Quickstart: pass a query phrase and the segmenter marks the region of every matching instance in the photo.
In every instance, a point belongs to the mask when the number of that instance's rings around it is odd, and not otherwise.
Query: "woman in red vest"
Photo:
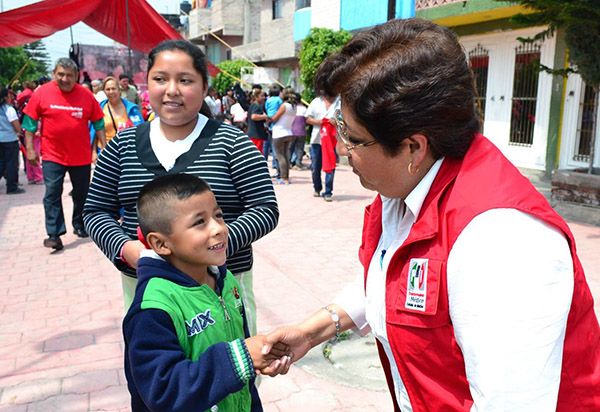
[[[362,185],[379,193],[366,211],[359,255],[365,274],[332,302],[298,325],[278,329],[269,336],[269,342],[283,341],[291,345],[296,361],[312,347],[351,328],[374,333],[396,411],[462,411],[479,410],[528,411],[600,411],[600,331],[592,299],[569,227],[527,180],[479,130],[472,74],[462,48],[452,30],[418,19],[392,21],[356,35],[340,52],[326,59],[316,76],[316,87],[341,98],[341,110],[336,113],[339,155],[345,155]]]

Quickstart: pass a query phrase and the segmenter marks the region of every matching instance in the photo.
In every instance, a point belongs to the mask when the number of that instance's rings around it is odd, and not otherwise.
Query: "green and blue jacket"
[[[138,282],[134,300],[123,322],[123,330],[125,341],[125,371],[132,400],[132,412],[147,411],[263,411],[254,383],[255,375],[252,362],[244,341],[248,334],[244,309],[237,281],[231,273],[223,269],[214,274],[216,281],[215,291],[207,285],[202,285],[164,260],[143,256],[138,263]]]

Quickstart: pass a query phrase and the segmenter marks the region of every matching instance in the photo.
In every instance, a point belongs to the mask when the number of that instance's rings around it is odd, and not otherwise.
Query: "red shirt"
[[[18,94],[16,99],[17,107],[18,110],[22,110],[29,99],[32,95],[34,91],[28,88],[25,88],[22,92]]]
[[[77,83],[71,91],[67,93],[60,90],[56,82],[52,81],[40,87],[34,92],[23,112],[33,119],[42,121],[41,133],[42,139],[41,153],[44,160],[52,161],[65,166],[79,166],[91,164],[91,150],[89,128],[89,121],[95,122],[103,118],[103,112],[92,93]]]

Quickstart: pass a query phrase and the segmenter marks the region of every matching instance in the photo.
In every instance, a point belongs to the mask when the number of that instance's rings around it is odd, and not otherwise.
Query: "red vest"
[[[529,214],[561,230],[568,240],[573,258],[574,276],[574,292],[567,324],[557,411],[600,411],[600,328],[594,312],[593,300],[577,255],[574,238],[565,222],[551,207],[545,199],[490,141],[478,134],[463,159],[445,159],[434,181],[407,239],[390,260],[386,282],[386,311],[387,333],[395,361],[411,402],[414,411],[469,410],[473,402],[469,390],[462,353],[455,339],[449,312],[446,271],[447,257],[457,237],[472,219],[485,211],[497,208],[513,208]],[[381,223],[382,199],[378,196],[365,212],[362,241],[359,256],[365,270],[365,285],[369,265],[382,232]],[[409,309],[405,307],[408,293],[419,308],[419,292],[408,285],[409,270],[419,271],[418,258],[428,258],[425,308]],[[394,398],[394,389],[387,357],[378,343],[380,357]]]

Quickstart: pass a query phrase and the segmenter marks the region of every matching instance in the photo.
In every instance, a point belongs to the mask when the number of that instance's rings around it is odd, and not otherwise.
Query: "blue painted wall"
[[[371,27],[378,24],[386,23],[388,14],[388,2],[385,0],[340,0],[340,28],[350,31]],[[294,13],[294,20],[293,37],[294,41],[301,41],[309,34],[311,26],[311,7],[300,9]],[[409,18],[415,16],[415,0],[396,0],[395,18]]]
[[[385,0],[340,0],[341,7],[340,26],[344,29],[350,31],[369,27],[386,22],[388,15],[388,2]],[[415,16],[415,0],[396,0],[395,18],[409,18]]]
[[[387,0],[341,0],[340,21],[341,28],[350,31],[373,26],[387,21],[387,12],[388,14]]]
[[[404,19],[408,18],[415,17],[415,0],[396,0],[396,8],[395,17],[400,19]]]
[[[309,34],[311,26],[311,7],[301,9],[297,10],[294,14],[294,18],[293,37],[294,41],[301,41]]]

